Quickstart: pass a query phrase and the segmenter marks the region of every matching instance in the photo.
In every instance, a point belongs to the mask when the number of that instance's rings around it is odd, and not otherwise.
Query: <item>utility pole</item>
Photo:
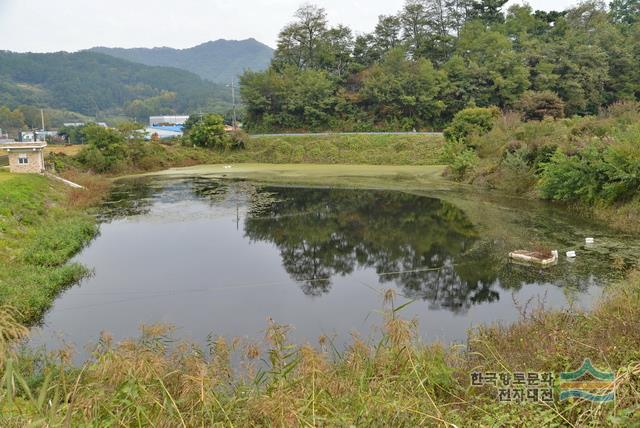
[[[232,77],[231,86],[232,95],[233,111],[233,119],[232,125],[235,132],[237,126],[236,123],[236,112],[235,93],[235,85],[234,80]]]
[[[42,131],[45,131],[44,113],[43,109],[42,108],[41,111],[41,119],[42,127]]]

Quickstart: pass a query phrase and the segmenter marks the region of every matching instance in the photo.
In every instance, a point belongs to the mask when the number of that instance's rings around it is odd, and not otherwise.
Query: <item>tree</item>
[[[274,55],[273,63],[278,67],[289,65],[293,65],[300,68],[312,68],[319,65],[321,44],[324,36],[327,31],[327,24],[326,11],[322,8],[310,4],[300,7],[295,14],[296,21],[288,25],[280,32],[277,44],[277,49]]]
[[[500,32],[488,29],[478,20],[465,25],[461,33],[456,52],[458,56],[464,60],[465,66],[464,76],[473,88],[473,98],[476,104],[484,107],[494,105],[504,108],[513,106],[520,96],[529,87],[529,72],[525,66],[521,54],[514,50],[511,40]]]
[[[630,26],[640,21],[640,0],[612,0],[609,5],[610,12],[609,13],[614,23],[629,25]]]
[[[222,148],[226,147],[226,139],[224,127],[224,121],[222,116],[215,114],[206,114],[199,119],[190,129],[188,133],[188,139],[194,146],[209,148]]]
[[[92,123],[85,126],[79,131],[82,133],[82,138],[87,145],[78,155],[80,162],[96,172],[101,173],[105,173],[116,172],[123,169],[127,162],[127,150],[125,136],[116,130],[100,126]]]
[[[374,66],[365,73],[360,94],[360,103],[363,108],[373,114],[377,122],[386,122],[394,124],[397,129],[410,130],[416,128],[431,127],[437,123],[444,106],[440,98],[444,77],[443,73],[436,70],[428,60],[420,59],[413,61],[406,59],[404,53],[401,49],[394,49],[388,53],[382,63]]]
[[[471,4],[470,19],[477,19],[486,25],[492,25],[504,22],[504,16],[501,9],[509,0],[476,0]]]
[[[467,138],[474,135],[480,136],[490,131],[493,127],[500,114],[500,110],[494,107],[488,108],[467,108],[457,113],[448,127],[444,131],[445,138],[449,141],[466,142]]]
[[[320,63],[320,68],[324,69],[340,78],[345,74],[352,60],[352,55],[354,44],[353,38],[351,30],[347,27],[340,25],[330,29],[323,34],[323,38],[321,46]]]
[[[405,5],[400,15],[400,20],[402,24],[404,39],[408,46],[410,53],[415,57],[419,57],[423,52],[428,41],[428,31],[429,19],[428,12],[422,0],[408,0]]]
[[[3,106],[4,107],[0,107],[0,129],[2,129],[2,132],[16,132],[23,129],[26,125],[26,121],[23,113],[19,110],[11,110],[7,107]]]
[[[401,42],[402,23],[400,18],[397,16],[389,16],[381,15],[378,17],[378,21],[373,34],[373,42],[376,48],[379,52],[384,53],[399,46]]]
[[[524,120],[542,120],[546,117],[556,118],[560,118],[564,117],[564,103],[557,94],[550,91],[535,92],[531,91],[526,91],[516,105],[517,109],[522,112]]]

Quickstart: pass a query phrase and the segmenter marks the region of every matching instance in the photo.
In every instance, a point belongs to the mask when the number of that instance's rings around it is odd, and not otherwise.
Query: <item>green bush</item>
[[[191,143],[195,146],[209,148],[224,148],[225,144],[225,138],[224,121],[222,116],[215,114],[208,114],[201,117],[199,121],[191,125],[187,135]]]
[[[546,117],[550,117],[555,119],[564,117],[564,111],[565,105],[561,98],[555,93],[551,91],[544,91],[538,92],[530,91],[526,91],[521,97],[519,101],[516,105],[516,109],[522,113],[522,116],[525,121],[534,120],[542,120]]]
[[[467,175],[478,163],[478,158],[476,153],[473,149],[466,147],[463,143],[458,140],[450,140],[445,143],[442,156],[442,161],[449,165],[448,172],[451,177],[459,181],[463,180]]]
[[[87,146],[78,154],[78,160],[86,167],[98,173],[109,173],[121,171],[126,166],[128,156],[125,136],[117,130],[102,127],[95,124],[85,126],[82,132]]]
[[[445,138],[449,141],[457,140],[466,143],[469,137],[473,135],[483,135],[490,131],[493,127],[500,114],[500,110],[496,107],[482,108],[474,107],[462,110],[455,115],[450,125],[444,131]]]
[[[583,202],[590,204],[601,202],[608,204],[630,200],[640,194],[640,153],[638,149],[633,152],[629,152],[629,147],[623,146],[599,148],[594,143],[570,157],[559,150],[552,156],[549,162],[543,165],[539,188],[544,198],[557,200]]]

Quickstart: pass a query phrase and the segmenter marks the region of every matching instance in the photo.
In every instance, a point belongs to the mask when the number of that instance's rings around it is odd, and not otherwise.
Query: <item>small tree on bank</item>
[[[243,148],[246,136],[243,132],[237,130],[231,133],[226,133],[224,127],[224,120],[222,116],[217,114],[207,114],[202,116],[191,116],[185,125],[185,133],[189,142],[195,146],[199,147],[208,148],[232,149]]]
[[[225,138],[224,121],[222,116],[215,114],[206,114],[190,125],[188,132],[189,141],[195,146],[207,148],[221,148],[225,147]]]
[[[564,117],[565,104],[557,94],[551,91],[542,91],[538,92],[530,91],[526,91],[522,96],[516,105],[516,109],[522,113],[522,117],[524,121],[535,120],[542,120],[546,117],[551,117],[555,119]]]

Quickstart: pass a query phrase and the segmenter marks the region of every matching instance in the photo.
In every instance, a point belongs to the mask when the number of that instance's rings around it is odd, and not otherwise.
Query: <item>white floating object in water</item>
[[[226,165],[222,167],[225,169],[229,169],[233,166],[229,165]]]
[[[529,264],[535,264],[539,265],[543,267],[551,266],[557,262],[557,252],[552,252],[550,257],[548,254],[523,250],[520,250],[509,253],[509,258],[517,262]]]
[[[587,237],[585,240],[586,243],[589,244],[593,244],[595,240],[593,239],[595,238]]]
[[[567,251],[566,254],[567,257],[570,258],[575,258],[576,256],[576,251]]]

